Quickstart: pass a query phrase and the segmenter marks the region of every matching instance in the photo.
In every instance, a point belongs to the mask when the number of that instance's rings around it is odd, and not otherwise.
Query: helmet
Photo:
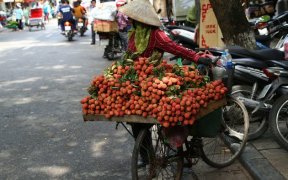
[[[116,3],[116,7],[120,7],[127,3],[126,0],[117,0]]]
[[[134,0],[119,8],[119,11],[123,13],[127,16],[132,19],[140,22],[146,24],[153,26],[160,27],[161,25],[160,19],[159,18],[154,8],[150,2],[151,1],[145,0]]]

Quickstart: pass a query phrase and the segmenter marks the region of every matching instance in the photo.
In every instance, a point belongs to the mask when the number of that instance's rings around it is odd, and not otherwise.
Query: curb
[[[260,180],[276,180],[274,179],[281,180],[285,180],[286,178],[276,169],[273,166],[255,147],[251,144],[247,143],[247,144],[239,159],[241,163],[244,167],[250,174],[253,178],[253,179]]]

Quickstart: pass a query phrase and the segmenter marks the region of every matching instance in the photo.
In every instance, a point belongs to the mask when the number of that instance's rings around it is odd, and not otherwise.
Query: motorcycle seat
[[[276,49],[268,49],[254,50],[250,50],[240,47],[236,46],[238,47],[229,47],[228,49],[233,58],[233,56],[237,56],[241,58],[250,58],[262,60],[266,61],[267,60],[284,60],[284,52],[281,51]]]
[[[170,30],[177,29],[181,29],[186,30],[191,32],[195,32],[195,29],[191,27],[183,26],[169,25],[165,27]]]
[[[269,61],[269,64],[278,66],[283,68],[287,70],[288,70],[288,61],[286,60],[278,61],[274,60],[270,60],[272,61]]]
[[[250,58],[235,58],[231,60],[233,61],[232,62],[236,65],[239,65],[247,67],[257,68],[258,69],[262,69],[266,67],[267,67],[267,62],[262,60]]]

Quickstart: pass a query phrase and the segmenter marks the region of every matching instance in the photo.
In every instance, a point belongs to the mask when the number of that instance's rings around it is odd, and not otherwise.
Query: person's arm
[[[74,8],[70,7],[70,10],[73,14],[73,16],[75,12]]]
[[[84,16],[87,12],[85,7],[81,6],[82,8],[82,13]]]
[[[200,57],[195,51],[191,50],[188,49],[178,44],[173,41],[166,35],[164,31],[160,30],[156,30],[155,35],[155,40],[156,42],[155,47],[160,49],[164,51],[183,58],[186,59],[196,62],[198,61]]]

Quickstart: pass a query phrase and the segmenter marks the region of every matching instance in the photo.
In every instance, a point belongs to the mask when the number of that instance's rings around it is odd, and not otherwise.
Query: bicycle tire
[[[269,123],[271,132],[275,140],[279,145],[287,150],[288,150],[288,101],[288,95],[282,95],[284,96],[280,96],[274,103],[269,115]],[[282,109],[284,108],[287,108],[283,112]]]
[[[254,116],[254,118],[250,113],[255,109],[251,109],[247,108],[249,115],[249,127],[248,140],[254,140],[260,138],[268,129],[268,114],[262,113],[263,115]],[[235,97],[241,95],[245,97],[251,97],[252,92],[252,88],[251,86],[243,85],[235,85],[237,86],[233,86],[232,89],[231,95]]]
[[[183,172],[183,164],[184,158],[181,156],[179,156],[179,152],[183,151],[182,147],[178,150],[174,152],[175,155],[169,154],[170,147],[160,138],[159,134],[160,126],[158,125],[154,125],[149,129],[145,129],[141,130],[136,140],[133,151],[131,164],[132,178],[134,180],[140,180],[145,179],[145,180],[154,178],[159,179],[171,179],[180,180]],[[148,155],[147,159],[147,165],[144,167],[139,167],[138,162],[140,158],[140,150],[142,147],[142,156],[144,151]],[[148,136],[151,131],[152,143],[152,147],[145,147],[145,138],[147,141],[147,134]],[[174,166],[175,164],[175,169],[172,167],[172,162]]]
[[[223,115],[225,112],[225,108],[227,108],[234,103],[238,105],[242,112],[243,118],[243,124],[241,124],[243,132],[237,132],[240,131],[230,125],[228,121],[232,121],[227,119],[223,116],[222,128],[220,130],[217,136],[210,138],[206,138],[202,138],[203,145],[201,151],[201,156],[204,162],[213,167],[218,168],[222,168],[231,165],[240,155],[244,149],[248,138],[249,118],[248,113],[243,103],[239,100],[233,97],[227,97],[227,105],[223,109]],[[213,152],[210,155],[208,152],[212,143],[212,145]],[[219,149],[219,152],[214,152]],[[211,138],[211,142],[209,144],[210,140]]]

